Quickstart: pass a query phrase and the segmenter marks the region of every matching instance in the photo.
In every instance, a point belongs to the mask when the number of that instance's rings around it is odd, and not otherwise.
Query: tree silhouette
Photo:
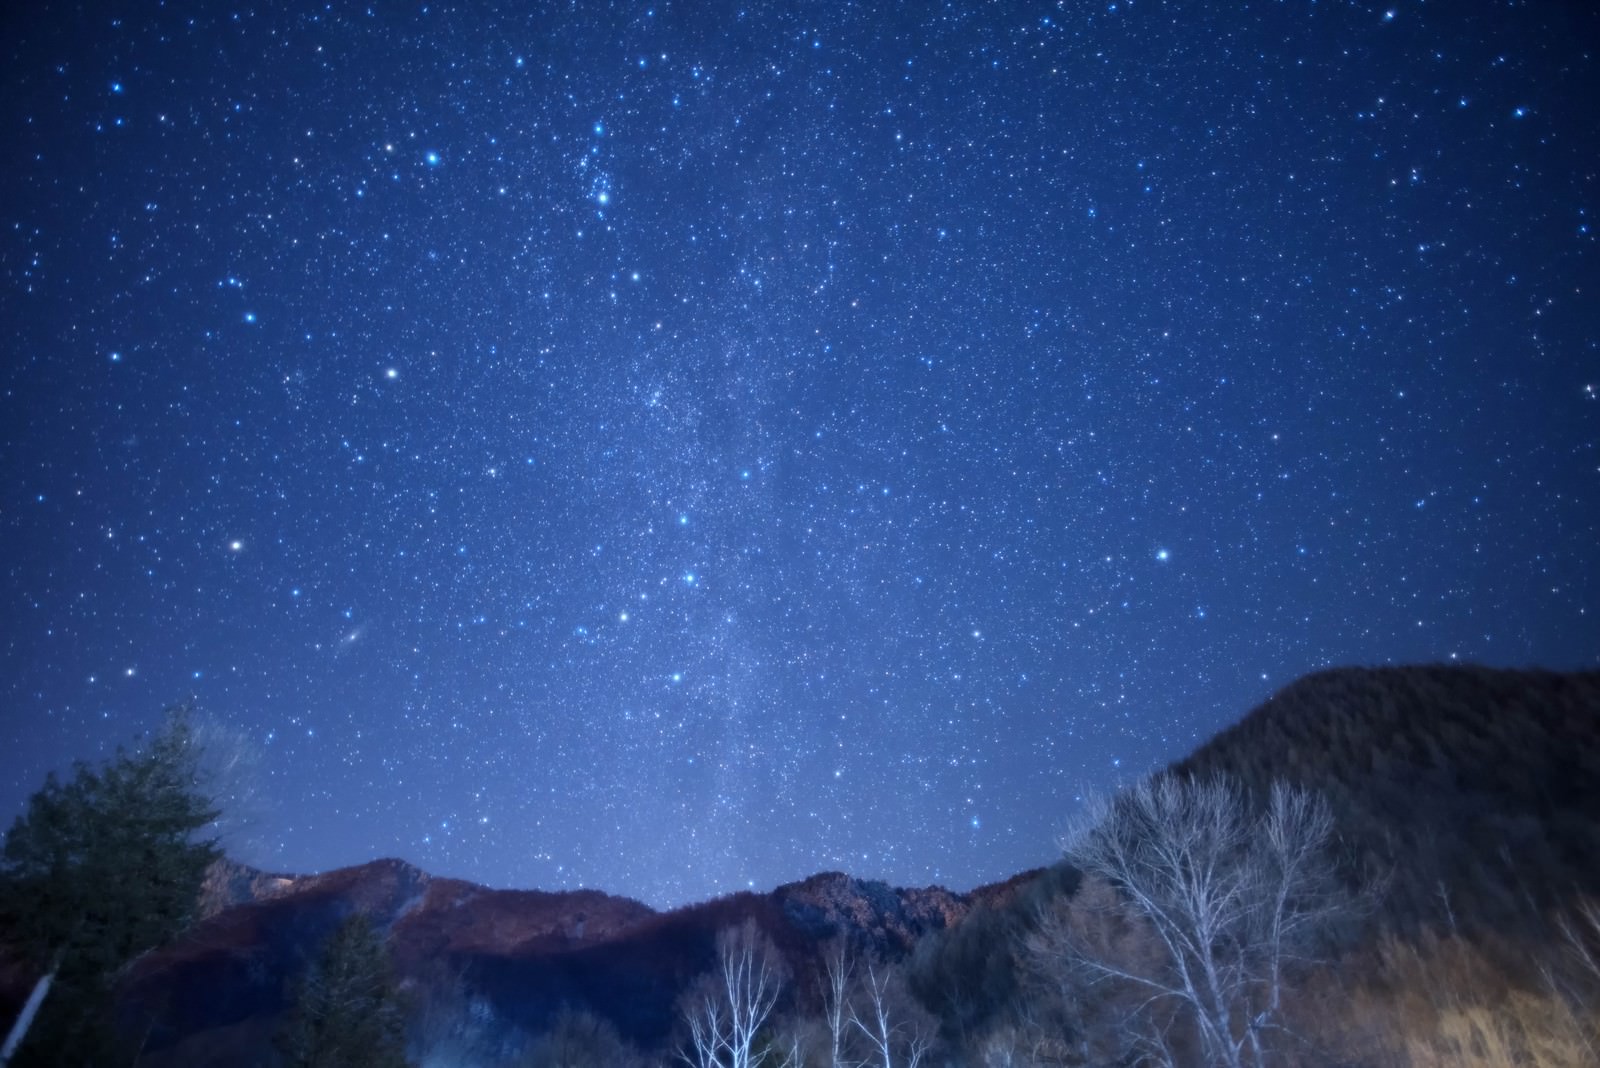
[[[219,855],[213,840],[200,835],[218,816],[198,779],[200,751],[193,734],[188,707],[171,708],[163,728],[143,749],[124,751],[97,768],[80,762],[67,782],[50,775],[8,832],[0,862],[0,923],[42,976],[0,1059],[21,1064],[80,1064],[107,1061],[121,1043],[111,1020],[112,990],[129,961],[173,938],[195,918],[205,871]]]
[[[346,918],[328,939],[320,955],[299,983],[296,1001],[279,1035],[279,1047],[289,1068],[401,1068],[408,1064],[404,1051],[405,1019],[387,951],[364,914],[357,912]]]
[[[1172,1021],[1185,1019],[1197,1035],[1205,1063],[1232,1068],[1261,1067],[1282,1027],[1281,1010],[1286,974],[1351,905],[1337,889],[1329,847],[1334,824],[1325,801],[1305,791],[1275,784],[1262,814],[1253,812],[1239,786],[1223,779],[1193,780],[1164,776],[1145,780],[1111,800],[1092,802],[1064,839],[1065,854],[1094,883],[1080,892],[1079,916],[1059,911],[1045,918],[1029,942],[1037,965],[1049,973],[1080,972],[1090,984],[1110,983],[1126,988],[1138,998],[1130,1038],[1149,1060],[1174,1064]]]

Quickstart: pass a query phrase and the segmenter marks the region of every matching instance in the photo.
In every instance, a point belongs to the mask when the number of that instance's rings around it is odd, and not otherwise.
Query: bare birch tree
[[[685,1009],[690,1041],[678,1056],[694,1068],[758,1068],[767,1062],[773,1051],[758,1044],[758,1038],[777,1001],[783,985],[783,974],[774,948],[751,920],[742,925],[722,931],[717,938],[718,971],[689,996]]]
[[[862,1037],[871,1055],[862,1067],[893,1068],[917,1068],[930,1051],[934,1026],[924,1011],[913,1003],[892,966],[877,964],[869,958],[859,980],[859,990],[848,1010],[850,1022]]]
[[[613,1023],[591,1012],[568,1008],[559,1011],[544,1033],[532,1042],[516,1063],[516,1068],[646,1068],[646,1059],[621,1036]],[[456,1062],[462,1066],[501,1062],[481,1054],[475,1059],[468,1057]]]
[[[1089,879],[1109,886],[1096,916],[1071,918],[1064,911],[1045,916],[1029,944],[1036,961],[1048,969],[1080,969],[1091,983],[1115,982],[1142,992],[1132,1011],[1139,1025],[1134,1044],[1151,1060],[1171,1063],[1175,1058],[1168,1028],[1174,1007],[1192,1023],[1207,1062],[1229,1068],[1264,1065],[1271,1035],[1280,1030],[1285,970],[1305,953],[1347,905],[1336,892],[1329,847],[1334,824],[1326,803],[1310,793],[1283,785],[1273,787],[1264,812],[1254,813],[1237,787],[1222,779],[1196,781],[1165,776],[1146,780],[1115,797],[1091,802],[1062,839],[1066,855]],[[1132,931],[1154,945],[1154,952],[1123,952],[1131,939],[1107,933]]]
[[[821,981],[824,1021],[829,1041],[829,1055],[828,1068],[848,1068],[848,1063],[844,1058],[850,1024],[849,1009],[849,992],[853,968],[844,940],[835,940],[826,950],[824,957],[824,974]]]

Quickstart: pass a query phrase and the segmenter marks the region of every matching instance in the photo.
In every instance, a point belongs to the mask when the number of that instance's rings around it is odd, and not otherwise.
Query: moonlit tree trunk
[[[48,992],[56,974],[53,969],[40,977],[9,1032],[3,1047],[0,1047],[0,1067],[8,1064],[25,1036]]]
[[[850,1024],[848,1012],[848,995],[852,969],[843,940],[830,946],[825,955],[825,973],[822,992],[825,1024],[829,1035],[829,1068],[845,1068],[844,1045]]]
[[[688,1048],[679,1057],[696,1068],[759,1068],[767,1059],[769,1051],[757,1048],[756,1041],[777,1000],[782,986],[782,973],[775,960],[775,951],[751,920],[740,927],[724,930],[718,937],[719,968],[713,980],[690,1000],[686,1013],[690,1032]]]
[[[850,1011],[851,1021],[865,1039],[873,1054],[873,1061],[882,1068],[893,1068],[893,1042],[896,1030],[892,1022],[887,998],[888,970],[879,970],[869,959],[863,979],[860,1012],[854,1005]]]
[[[172,940],[195,919],[206,872],[220,853],[204,832],[218,816],[197,775],[198,750],[187,708],[170,709],[164,727],[136,751],[121,750],[96,767],[79,762],[66,782],[51,774],[8,829],[0,856],[0,910],[12,948],[20,957],[48,974],[4,1046],[8,1060],[27,1037],[23,1055],[41,1063],[99,1063],[118,1042],[110,993],[119,974],[141,954]]]
[[[1091,803],[1062,841],[1067,857],[1088,876],[1110,887],[1101,922],[1146,932],[1158,950],[1152,955],[1121,953],[1060,913],[1045,918],[1031,943],[1035,958],[1047,968],[1079,969],[1093,982],[1119,982],[1144,993],[1136,1011],[1148,1021],[1139,1043],[1170,1049],[1150,1013],[1165,1003],[1186,1008],[1209,1063],[1235,1068],[1266,1063],[1266,1035],[1279,1027],[1285,966],[1339,913],[1327,848],[1333,823],[1325,802],[1303,791],[1274,785],[1265,814],[1253,815],[1239,790],[1222,779],[1194,781],[1168,776],[1145,781],[1113,799]]]
[[[859,992],[849,1010],[849,1021],[863,1037],[872,1054],[871,1063],[883,1068],[917,1068],[931,1048],[930,1030],[924,1013],[911,1004],[903,986],[897,982],[898,976],[891,967],[878,965],[869,959],[861,979]]]
[[[726,1027],[719,999],[712,992],[694,999],[685,1011],[689,1028],[689,1046],[679,1053],[679,1057],[694,1068],[723,1068],[725,1061],[723,1051],[726,1045]]]

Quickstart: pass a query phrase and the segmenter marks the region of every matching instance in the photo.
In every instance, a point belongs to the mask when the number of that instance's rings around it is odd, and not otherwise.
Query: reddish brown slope
[[[284,1009],[288,987],[341,917],[359,907],[384,933],[400,974],[420,1000],[448,998],[452,988],[465,988],[504,1025],[538,1033],[561,1006],[589,1009],[611,1019],[627,1036],[648,1046],[662,1042],[676,1023],[676,1001],[688,982],[712,968],[716,933],[750,918],[772,937],[806,990],[825,941],[840,936],[860,950],[903,955],[924,933],[956,923],[970,908],[969,897],[936,888],[902,890],[829,872],[764,894],[740,894],[665,913],[594,891],[558,893],[491,890],[458,880],[434,878],[402,862],[387,860],[310,877],[265,876],[236,868],[217,872],[212,899],[241,901],[214,914],[181,943],[143,961],[129,986],[128,1011],[152,1023],[148,1063],[198,1065],[247,1064]]]

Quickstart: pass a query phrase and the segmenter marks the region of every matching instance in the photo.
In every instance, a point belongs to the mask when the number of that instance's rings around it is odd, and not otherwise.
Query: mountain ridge
[[[449,999],[469,985],[480,1014],[533,1033],[563,1008],[587,1009],[612,1019],[624,1036],[645,1045],[662,1042],[676,1022],[676,997],[695,977],[711,968],[716,932],[750,919],[763,929],[797,971],[816,965],[822,944],[839,937],[861,952],[901,958],[927,933],[955,925],[975,907],[991,905],[1013,893],[1020,877],[963,895],[939,887],[901,888],[824,871],[759,894],[748,891],[664,911],[598,890],[502,890],[436,875],[391,857],[305,877],[267,873],[230,861],[215,866],[206,886],[206,916],[185,939],[141,960],[128,978],[125,1001],[130,1014],[161,1022],[150,1031],[145,1064],[235,1064],[240,1041],[258,1042],[287,1005],[287,978],[303,969],[341,918],[355,909],[366,913],[388,943],[397,972],[416,998]]]
[[[712,968],[718,931],[752,921],[771,939],[794,978],[793,999],[807,1003],[825,946],[840,939],[858,954],[911,962],[925,989],[940,987],[939,967],[972,971],[1021,995],[1016,954],[1037,914],[1076,892],[1077,876],[1059,863],[960,893],[935,886],[908,889],[827,870],[762,892],[746,891],[666,910],[594,889],[560,891],[492,889],[386,858],[312,875],[277,874],[225,860],[212,868],[202,896],[204,918],[181,941],[138,960],[124,985],[124,1010],[148,1029],[144,1066],[271,1064],[271,1036],[290,998],[291,984],[344,915],[365,911],[386,940],[403,984],[425,1018],[478,1021],[489,1033],[540,1035],[566,1009],[593,1013],[642,1050],[666,1049],[679,1020],[678,996]],[[1347,876],[1357,882],[1375,873],[1389,877],[1377,921],[1389,933],[1459,932],[1512,949],[1552,945],[1552,923],[1582,900],[1600,900],[1600,670],[1564,673],[1447,665],[1330,669],[1296,679],[1162,772],[1186,776],[1228,775],[1258,800],[1277,780],[1310,787],[1327,797],[1335,815]],[[967,1020],[975,1027],[995,1011],[992,1006]]]

